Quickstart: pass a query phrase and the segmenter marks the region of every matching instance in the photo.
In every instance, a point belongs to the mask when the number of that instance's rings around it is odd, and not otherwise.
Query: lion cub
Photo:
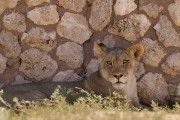
[[[97,94],[108,95],[112,94],[115,91],[121,94],[122,95],[127,96],[127,98],[131,100],[132,104],[137,107],[142,107],[142,106],[139,102],[139,100],[137,94],[137,90],[136,79],[134,73],[135,66],[136,64],[141,58],[144,52],[144,47],[140,44],[136,44],[130,47],[125,50],[117,47],[118,48],[109,48],[104,45],[104,44],[97,42],[95,42],[94,47],[94,51],[95,55],[98,59],[100,65],[99,67],[99,71],[91,75],[89,79],[85,81],[85,85],[88,90],[93,91]]]

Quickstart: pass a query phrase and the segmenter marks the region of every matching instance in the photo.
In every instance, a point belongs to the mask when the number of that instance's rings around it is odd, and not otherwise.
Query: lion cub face
[[[125,50],[120,48],[109,48],[104,45],[105,44],[95,42],[94,48],[94,52],[97,57],[100,64],[100,68],[99,69],[102,76],[105,80],[111,83],[112,83],[113,86],[117,88],[119,85],[123,85],[127,84],[132,77],[134,77],[134,71],[135,65],[140,58],[142,57],[144,50],[142,45],[138,44],[136,44],[130,47]]]

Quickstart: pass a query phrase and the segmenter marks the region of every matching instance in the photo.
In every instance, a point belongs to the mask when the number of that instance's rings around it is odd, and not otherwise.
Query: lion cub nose
[[[118,75],[113,75],[114,77],[118,79],[122,77],[123,75],[124,74],[120,74]]]

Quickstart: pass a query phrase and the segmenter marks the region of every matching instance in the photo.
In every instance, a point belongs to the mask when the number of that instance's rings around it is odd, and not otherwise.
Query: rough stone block
[[[31,20],[36,24],[41,25],[48,25],[57,23],[59,20],[59,16],[57,10],[57,6],[55,5],[48,5],[50,6],[37,7],[27,13],[27,17]]]
[[[145,72],[144,64],[141,62],[140,62],[136,64],[134,72],[136,79],[139,79]]]
[[[82,44],[89,39],[92,34],[92,32],[89,27],[88,24],[88,23],[85,17],[81,15],[77,14],[70,13],[66,12],[61,19],[61,20],[58,25],[57,28],[57,33],[62,37],[64,37],[73,41],[77,43]]]
[[[75,73],[74,74],[74,70],[69,70],[65,71],[61,71],[55,75],[54,79],[53,77],[53,82],[68,82],[79,81],[83,79],[78,75]]]
[[[0,53],[0,74],[2,74],[6,68],[7,58],[5,57]]]
[[[39,48],[40,49],[44,51],[50,51],[55,48],[57,43],[56,38],[56,32],[54,31],[50,32],[46,32],[45,29],[37,27],[35,28],[31,28],[31,30],[27,33],[23,33],[22,37],[21,38],[21,42],[30,46],[31,47]]]
[[[161,65],[161,69],[164,70],[162,71],[168,74],[173,75],[173,76],[179,74],[180,76],[180,53],[178,52],[176,53],[171,54],[173,55],[168,56],[168,57],[165,62]]]
[[[163,105],[161,104],[165,104],[167,102],[166,99],[169,95],[168,90],[168,86],[166,82],[161,74],[154,73],[148,72],[150,73],[145,74],[142,79],[138,82],[138,92],[140,100],[141,100],[145,103],[150,105],[152,101],[152,100],[157,103]]]
[[[159,64],[162,59],[166,54],[162,47],[160,46],[156,40],[153,40],[149,38],[144,38],[142,42],[141,43],[144,47],[145,51],[143,57],[143,62],[147,65],[149,65],[153,67],[158,67]]]
[[[86,71],[86,77],[90,77],[89,76],[97,71],[98,71],[99,67],[99,63],[97,59],[91,59],[91,60],[87,66],[86,69],[87,73]]]
[[[137,7],[136,3],[135,5],[135,0],[117,0],[115,5],[114,6],[114,11],[116,15],[121,15],[122,16],[130,13],[136,9]]]
[[[40,5],[43,3],[50,3],[50,0],[25,0],[27,5],[28,5],[28,7]]]
[[[171,17],[174,22],[177,26],[180,26],[180,2],[176,1],[174,2],[176,3],[173,3],[168,6],[168,10]]]
[[[65,62],[66,62],[66,63],[69,67],[74,69],[77,68],[81,67],[82,63],[83,65],[84,56],[83,51],[83,47],[73,42],[67,42],[65,43],[60,45],[57,49],[56,55],[58,56],[59,60],[61,60]]]
[[[156,18],[160,15],[158,14],[161,13],[164,9],[164,7],[157,4],[151,3],[144,5],[141,1],[140,3],[140,10],[141,10],[145,11],[147,15],[151,17]],[[145,0],[140,0],[143,1]]]
[[[54,75],[56,71],[58,68],[57,62],[51,58],[51,56],[46,52],[42,52],[39,50],[35,48],[30,48],[30,49],[23,52],[20,56],[20,57],[22,61],[21,66],[19,68],[20,71],[22,72],[28,77],[32,79],[36,79],[34,80],[38,81],[49,78],[53,75]]]
[[[92,28],[96,31],[102,31],[104,28],[105,27],[109,24],[112,12],[112,10],[113,0],[95,0],[92,5],[91,8],[91,12],[89,22]]]
[[[18,85],[22,84],[31,83],[32,81],[25,80],[23,76],[19,75],[18,75],[15,77],[15,81],[12,82],[11,85]]]
[[[3,19],[3,23],[4,27],[5,27],[9,30],[12,30],[20,32],[24,32],[26,29],[26,27],[25,16],[21,14],[17,13],[13,13],[15,12],[8,14],[9,15],[4,15]]]
[[[179,35],[173,27],[171,22],[170,21],[167,17],[168,16],[162,15],[161,15],[159,19],[159,21],[154,27],[154,28],[156,31],[156,33],[160,41],[162,42],[165,47],[170,47],[172,46],[176,47],[180,47],[180,37]]]
[[[21,0],[0,0],[0,16],[4,11],[5,10],[8,8],[15,8],[18,2],[19,1]]]
[[[5,31],[4,30],[0,32],[0,45],[2,46],[4,53],[7,58],[15,59],[16,58],[20,55],[21,51],[21,47],[18,41],[18,40],[17,36],[13,35],[11,32]]]
[[[132,14],[127,17],[123,19],[115,21],[113,25],[109,27],[108,32],[112,33],[113,34],[118,35],[123,37],[127,40],[133,42],[137,40],[138,38],[143,37],[148,30],[151,25],[151,23],[148,19],[144,14]]]
[[[82,12],[84,7],[85,7],[86,3],[86,0],[58,0],[59,2],[59,6],[62,6],[63,8],[77,12]]]
[[[110,48],[116,47],[115,46],[116,42],[113,36],[114,35],[107,35],[103,38],[105,39],[102,41],[103,44]]]

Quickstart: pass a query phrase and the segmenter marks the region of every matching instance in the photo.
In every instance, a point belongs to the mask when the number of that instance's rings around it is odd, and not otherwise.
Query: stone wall
[[[87,77],[98,69],[98,62],[94,57],[92,49],[94,40],[99,39],[105,44],[110,47],[117,46],[125,48],[135,43],[141,43],[145,49],[145,53],[142,60],[138,66],[136,72],[136,76],[138,79],[138,88],[140,99],[148,104],[153,100],[162,104],[167,102],[167,100],[180,101],[180,26],[180,0],[95,0],[14,0],[0,0],[0,70],[0,87],[8,85],[13,85],[41,81],[51,81],[56,82],[69,81],[81,81],[85,73]]]

